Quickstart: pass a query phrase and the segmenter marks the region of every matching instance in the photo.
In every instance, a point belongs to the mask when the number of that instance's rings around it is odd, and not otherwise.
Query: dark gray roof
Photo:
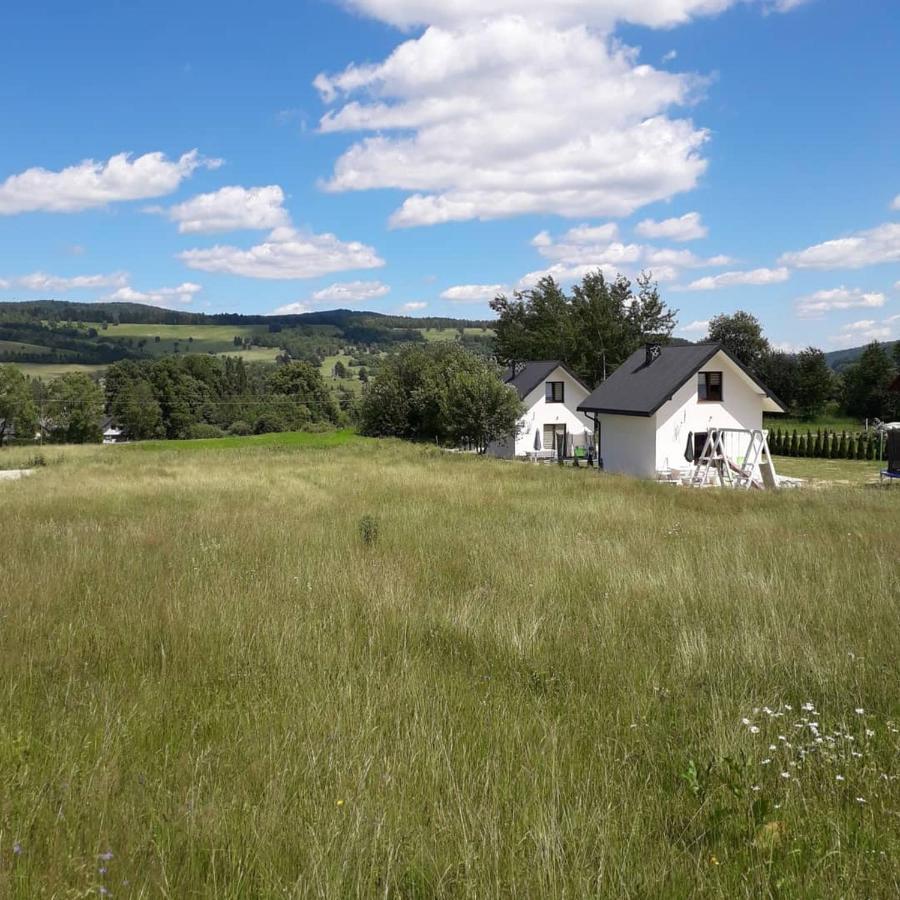
[[[520,399],[522,400],[550,376],[554,370],[560,367],[572,378],[586,390],[589,390],[574,373],[563,363],[557,360],[543,360],[541,361],[527,361],[516,364],[516,374],[509,367],[503,374],[503,381],[517,390]]]
[[[690,345],[663,345],[659,356],[648,366],[644,346],[636,351],[578,406],[579,411],[639,416],[651,416],[712,358],[721,351],[753,381],[765,395],[781,405],[766,387],[719,343],[705,343]]]

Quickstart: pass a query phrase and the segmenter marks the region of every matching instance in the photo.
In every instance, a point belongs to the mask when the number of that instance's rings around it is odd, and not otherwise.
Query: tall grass
[[[891,492],[849,488],[761,495],[665,488],[585,471],[490,462],[385,441],[327,449],[264,447],[228,452],[95,448],[64,455],[28,480],[0,485],[4,513],[0,554],[0,896],[198,897],[373,896],[411,897],[894,896],[900,889],[898,631],[898,504]]]

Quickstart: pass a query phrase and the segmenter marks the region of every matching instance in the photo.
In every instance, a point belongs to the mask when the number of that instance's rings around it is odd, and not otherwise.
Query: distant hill
[[[331,356],[343,352],[376,353],[403,343],[458,339],[475,352],[488,353],[492,338],[492,322],[441,317],[415,318],[344,309],[279,316],[194,313],[129,303],[82,303],[50,300],[0,303],[0,363],[14,363],[28,367],[81,365],[102,366],[124,359],[156,358],[172,354],[239,353],[249,360],[271,360],[285,351],[292,358],[318,363]]]
[[[833,351],[825,354],[826,360],[831,369],[836,372],[840,372],[844,368],[856,361],[865,349],[865,345],[858,347]],[[886,351],[891,355],[894,351],[894,344],[899,342],[885,342],[883,345]]]

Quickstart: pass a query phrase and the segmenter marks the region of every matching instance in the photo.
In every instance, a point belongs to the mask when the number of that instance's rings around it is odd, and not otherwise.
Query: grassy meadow
[[[4,516],[0,547],[0,897],[405,897],[894,897],[900,890],[900,631],[898,624],[900,493],[851,485],[772,494],[684,490],[574,469],[494,461],[343,434],[195,445],[45,448],[46,466],[24,481],[0,482]]]

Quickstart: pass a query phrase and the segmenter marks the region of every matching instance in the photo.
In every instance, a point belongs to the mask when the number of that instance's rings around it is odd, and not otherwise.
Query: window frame
[[[545,382],[545,403],[550,404],[565,404],[565,381],[548,381]],[[559,399],[555,399],[555,388],[559,386]]]
[[[702,371],[698,373],[697,394],[697,399],[699,403],[720,403],[724,402],[724,373],[720,370],[718,371]],[[718,397],[710,397],[710,376],[718,376],[718,393]]]

